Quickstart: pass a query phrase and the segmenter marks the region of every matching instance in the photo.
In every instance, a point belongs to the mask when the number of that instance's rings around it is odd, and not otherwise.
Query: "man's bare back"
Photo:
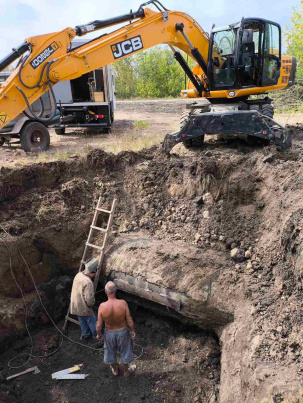
[[[100,338],[103,320],[105,322],[105,326],[106,330],[111,331],[117,331],[125,329],[128,326],[130,330],[132,338],[135,336],[134,328],[134,324],[126,301],[116,299],[115,294],[111,295],[109,293],[108,302],[103,303],[99,306],[98,317],[97,329],[98,337]]]
[[[105,348],[104,363],[109,364],[114,375],[117,376],[119,367],[118,367],[116,355],[119,349],[124,373],[125,376],[133,373],[136,369],[136,365],[128,365],[134,358],[130,338],[135,338],[135,333],[134,324],[126,301],[116,299],[116,285],[110,280],[105,287],[105,291],[108,298],[107,302],[101,304],[98,311],[97,334],[97,339],[100,340],[103,322],[105,322],[104,342]]]
[[[127,321],[129,314],[129,310],[127,304],[124,300],[112,299],[100,305],[100,311],[103,321],[104,319],[106,329],[110,331],[121,330],[126,328],[128,323]]]

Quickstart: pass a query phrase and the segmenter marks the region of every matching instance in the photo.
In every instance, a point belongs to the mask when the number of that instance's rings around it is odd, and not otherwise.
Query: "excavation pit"
[[[219,146],[209,145],[203,150],[176,150],[168,156],[156,148],[137,153],[125,152],[115,155],[99,150],[92,151],[85,160],[54,162],[15,169],[2,167],[0,190],[1,203],[0,282],[0,330],[1,348],[7,350],[1,360],[1,366],[14,355],[8,348],[9,343],[24,333],[24,316],[22,300],[11,274],[12,270],[25,293],[29,308],[28,320],[38,339],[44,331],[46,341],[54,334],[37,302],[35,290],[22,257],[27,261],[44,302],[56,320],[61,321],[67,310],[71,281],[78,268],[92,218],[94,204],[102,193],[105,207],[109,207],[114,197],[118,198],[118,206],[104,268],[106,278],[117,279],[124,290],[123,297],[142,306],[134,314],[134,319],[143,306],[153,310],[155,318],[167,311],[171,317],[162,321],[169,323],[177,318],[183,326],[196,326],[209,330],[208,337],[218,346],[213,331],[220,341],[221,356],[213,358],[221,364],[219,396],[214,393],[210,398],[221,403],[260,401],[280,396],[291,399],[300,396],[302,321],[302,246],[302,183],[303,170],[302,147],[299,140],[295,148],[282,155],[273,149],[254,148],[241,143]],[[166,374],[156,379],[159,384],[152,384],[153,371],[160,364],[156,365],[143,375],[135,374],[149,392],[148,398],[128,395],[128,401],[159,401],[151,399],[166,398],[187,402],[178,385],[170,396],[171,389],[162,388]],[[80,362],[72,344],[70,357],[62,350],[45,360],[45,375]],[[153,348],[169,363],[169,338],[157,340],[157,330],[149,340],[151,327],[138,323],[143,339],[155,344]],[[54,401],[65,401],[66,386],[54,385],[44,377],[39,394],[47,387]],[[96,359],[95,383],[99,378],[97,368],[102,368],[116,394],[117,386],[101,364],[99,355]],[[177,337],[185,337],[193,331],[177,325],[173,328],[172,338],[181,329]],[[202,388],[200,395],[190,396],[189,403],[204,396]],[[79,338],[79,330],[70,328],[71,334]],[[186,387],[186,380],[176,377],[177,381]],[[190,360],[181,364],[183,374]],[[203,339],[203,330],[198,330],[199,340]],[[169,378],[169,386],[175,384],[173,378]],[[265,161],[268,154],[272,154],[270,162]],[[146,368],[149,364],[148,355],[144,362]],[[135,390],[135,377],[130,379]],[[7,249],[11,250],[11,265]],[[36,328],[45,322],[45,328]],[[60,361],[63,353],[66,361]]]
[[[134,361],[138,367],[137,373],[129,378],[125,378],[121,375],[117,377],[113,376],[108,366],[103,363],[103,351],[93,351],[72,343],[68,340],[64,340],[62,345],[62,337],[50,326],[45,326],[33,332],[34,345],[34,355],[45,357],[60,347],[59,351],[45,358],[32,358],[28,364],[22,369],[8,369],[7,364],[8,360],[20,354],[28,353],[30,349],[30,341],[28,337],[18,341],[0,357],[2,368],[1,374],[2,378],[36,365],[41,372],[36,375],[31,373],[0,384],[0,402],[27,403],[80,402],[90,396],[90,400],[115,403],[123,401],[132,402],[146,401],[151,402],[203,402],[209,399],[215,399],[218,394],[220,374],[220,350],[217,339],[207,332],[194,327],[189,327],[181,324],[175,320],[163,317],[132,303],[130,309],[134,319],[137,336],[134,342],[134,354],[140,357]],[[68,368],[81,363],[85,364],[81,373],[90,374],[85,380],[75,381],[59,381],[51,379],[51,374],[62,369]],[[79,343],[80,329],[71,323],[68,327],[68,336]],[[24,356],[10,363],[15,366],[21,363]],[[86,345],[93,347],[93,343],[86,342]]]

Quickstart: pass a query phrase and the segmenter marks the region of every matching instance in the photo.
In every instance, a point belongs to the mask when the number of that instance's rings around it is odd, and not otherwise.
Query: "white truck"
[[[60,122],[54,126],[57,135],[64,134],[66,128],[87,128],[91,131],[99,131],[110,128],[114,120],[114,110],[116,109],[115,86],[114,76],[109,65],[85,74],[78,78],[73,80],[60,82],[54,86],[55,95],[57,100],[57,105],[60,112]],[[72,50],[89,42],[82,40],[72,41]]]

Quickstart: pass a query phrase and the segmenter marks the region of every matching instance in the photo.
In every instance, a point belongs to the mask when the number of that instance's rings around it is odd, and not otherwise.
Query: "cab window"
[[[233,31],[231,30],[225,30],[227,31],[215,32],[214,37],[215,47],[218,53],[222,56],[226,56],[234,53],[235,41],[235,35]]]
[[[265,24],[264,47],[263,72],[262,73],[262,86],[268,86],[277,84],[280,74],[280,32],[279,27],[273,24],[267,23]]]
[[[232,29],[221,31],[214,33],[213,57],[213,82],[216,87],[228,87],[233,86],[235,81],[234,60],[234,56],[236,37],[235,31]]]

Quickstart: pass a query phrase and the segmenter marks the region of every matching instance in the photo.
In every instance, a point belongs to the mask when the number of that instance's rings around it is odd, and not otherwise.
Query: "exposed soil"
[[[218,344],[209,334],[200,330],[185,328],[170,320],[161,319],[144,310],[138,309],[134,314],[137,335],[134,346],[134,354],[140,358],[135,360],[137,367],[137,373],[129,377],[123,377],[122,373],[117,377],[113,376],[108,366],[103,364],[103,349],[99,351],[94,351],[74,344],[69,341],[64,341],[59,351],[47,358],[32,359],[29,366],[37,366],[42,373],[36,374],[28,374],[4,383],[0,384],[0,402],[40,403],[43,395],[43,403],[81,402],[85,400],[117,403],[122,401],[131,402],[200,402],[217,396],[220,373],[220,352]],[[54,334],[53,328],[48,327],[35,332],[34,336],[35,342],[34,354],[42,357],[57,349],[62,340],[61,336]],[[51,374],[59,370],[71,367],[81,363],[85,364],[80,373],[90,374],[85,380],[67,381],[52,380]],[[29,338],[17,343],[1,357],[1,362],[5,365],[8,360],[24,351],[29,351]],[[70,326],[68,336],[79,342],[79,329],[74,326]],[[22,371],[22,369],[5,370],[0,373],[3,378],[9,375]],[[86,346],[95,347],[94,343],[86,342]],[[18,360],[15,360],[11,365],[18,365]]]
[[[179,124],[180,116],[185,108],[186,103],[191,101],[175,99],[169,100],[158,100],[118,101],[115,113],[115,120],[112,128],[111,133],[91,134],[79,129],[67,129],[67,135],[56,135],[54,130],[50,130],[51,138],[51,143],[50,148],[47,153],[37,154],[26,154],[21,148],[19,144],[0,147],[0,166],[20,167],[34,163],[58,160],[73,160],[85,155],[89,152],[94,149],[100,148],[106,151],[117,153],[123,150],[139,150],[145,147],[149,147],[160,144],[163,140],[166,134],[179,130]],[[297,124],[303,124],[303,113],[290,112],[275,113],[275,119],[281,124],[294,126]],[[278,92],[276,104],[281,111],[284,100]],[[291,98],[287,91],[283,91],[281,95],[286,94]],[[285,99],[285,105],[289,105],[288,99]],[[144,123],[140,127],[140,122]]]
[[[75,386],[60,382],[55,387],[49,379],[49,373],[81,362],[79,349],[71,345],[66,349],[72,357],[61,351],[45,361],[45,375],[27,375],[27,379],[41,376],[40,400],[45,387],[54,391],[50,401],[80,402],[90,395],[94,380],[99,379],[99,370],[103,374],[97,396],[107,390],[110,394],[107,401],[131,401],[229,402],[298,402],[302,399],[303,347],[302,255],[303,135],[302,126],[293,124],[291,128],[294,141],[293,149],[281,154],[273,147],[253,147],[235,139],[228,142],[210,141],[203,149],[187,150],[178,145],[169,156],[156,147],[138,152],[125,152],[115,155],[96,148],[87,157],[15,168],[1,168],[1,231],[0,254],[4,257],[0,262],[0,293],[3,303],[0,308],[0,336],[2,349],[24,330],[21,296],[11,277],[7,246],[13,254],[11,267],[27,296],[29,304],[36,304],[33,286],[13,240],[17,242],[32,271],[37,283],[46,283],[74,273],[78,266],[92,217],[93,207],[101,193],[107,208],[115,196],[118,200],[110,247],[104,267],[104,276],[114,275],[138,277],[156,287],[174,292],[184,302],[177,315],[182,322],[214,330],[220,339],[221,356],[220,389],[218,394],[214,393],[218,380],[218,348],[212,336],[183,328],[163,319],[164,333],[159,330],[160,325],[151,333],[149,326],[140,322],[140,310],[133,313],[139,329],[140,342],[150,353],[141,358],[138,372],[125,387],[125,395],[119,395],[119,384],[98,361],[100,357],[94,353],[87,367],[91,377]],[[68,294],[70,284],[67,279],[63,285],[57,282],[51,297],[42,292],[45,300],[54,300]],[[29,311],[29,321],[32,326],[47,320],[41,309]],[[196,372],[195,356],[206,363],[206,369]],[[201,391],[191,395],[189,391],[199,383]],[[1,364],[11,355],[11,351],[1,358]],[[188,362],[179,363],[184,354],[188,356]],[[210,350],[217,364],[208,358]],[[23,394],[31,393],[23,386]],[[303,116],[298,114],[298,124]],[[13,241],[3,230],[12,235]]]

